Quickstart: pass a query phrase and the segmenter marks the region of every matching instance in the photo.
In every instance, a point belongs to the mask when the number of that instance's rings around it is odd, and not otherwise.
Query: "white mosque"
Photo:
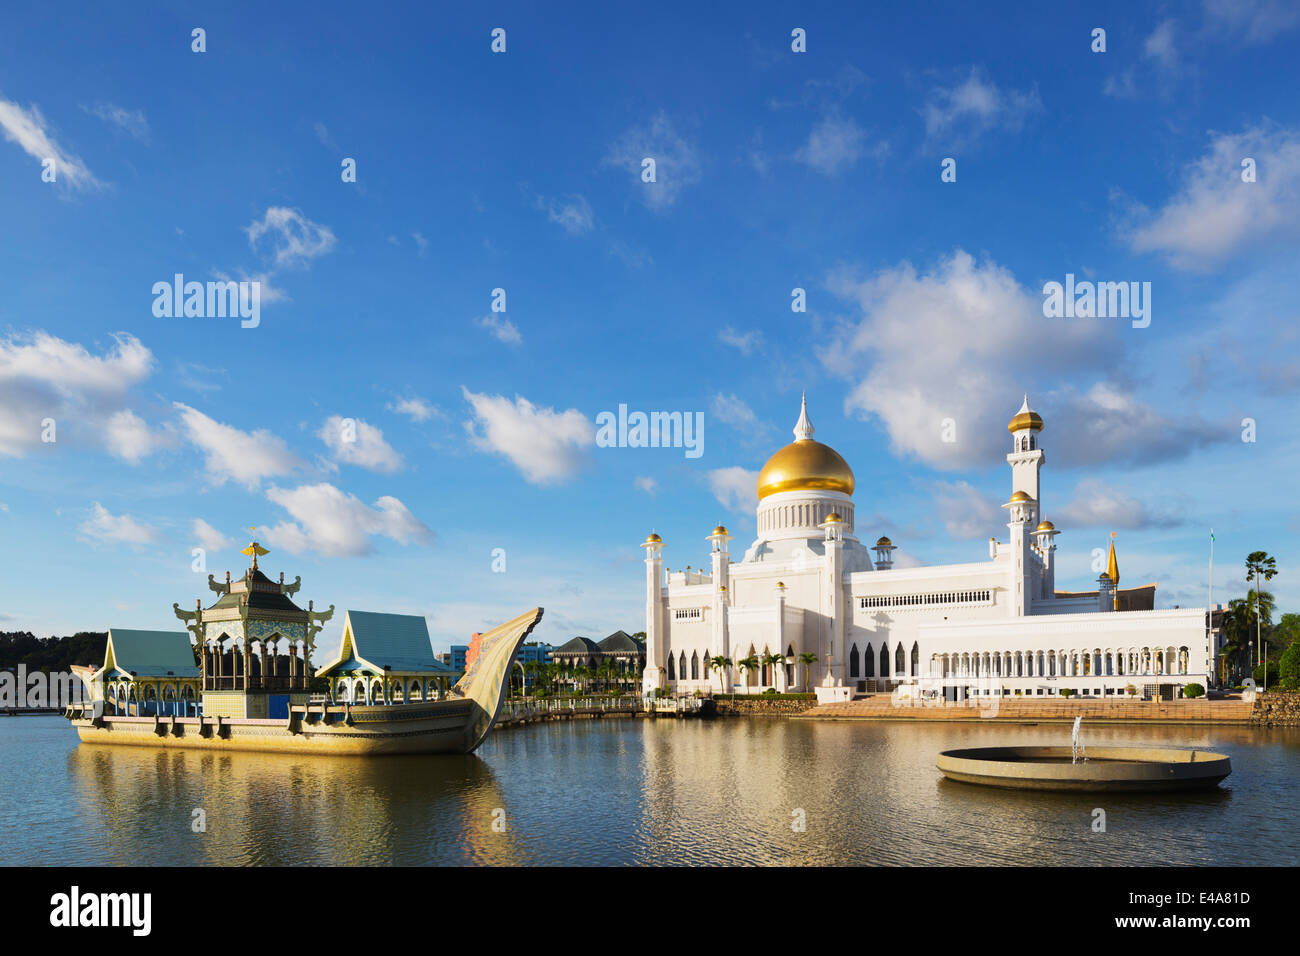
[[[1144,696],[1177,697],[1188,682],[1208,687],[1212,672],[1204,608],[1154,610],[1154,588],[1119,592],[1114,546],[1096,592],[1072,593],[1055,590],[1057,528],[1044,516],[1039,475],[1046,459],[1037,439],[1044,423],[1026,400],[1009,424],[1011,483],[1006,540],[989,539],[987,560],[952,565],[893,567],[894,542],[881,536],[869,550],[855,535],[853,470],[833,448],[814,440],[805,398],[794,432],[795,441],[772,454],[758,475],[757,537],[738,562],[731,557],[728,530],[720,525],[711,533],[711,570],[663,571],[664,540],[652,533],[646,540],[646,691],[814,690],[821,701],[848,700],[856,694],[882,692],[957,700],[980,696],[1053,696],[1063,691],[1102,697],[1125,694],[1131,686]],[[750,657],[762,662],[759,670],[735,666]]]

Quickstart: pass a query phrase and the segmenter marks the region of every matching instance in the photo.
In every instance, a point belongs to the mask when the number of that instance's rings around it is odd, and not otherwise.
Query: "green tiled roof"
[[[119,671],[131,672],[138,677],[197,677],[201,674],[195,662],[189,633],[109,628],[109,646],[105,656],[111,653],[113,662]]]
[[[589,655],[595,655],[600,653],[600,648],[595,642],[585,637],[578,636],[574,638],[557,648],[551,650],[551,656],[576,654]]]
[[[606,653],[640,653],[644,651],[644,645],[620,629],[601,641],[598,646],[600,650]]]
[[[355,657],[370,663],[380,670],[386,667],[397,673],[419,673],[437,675],[451,675],[457,673],[437,660],[433,654],[426,621],[423,616],[357,611],[348,610],[345,625],[351,631]]]

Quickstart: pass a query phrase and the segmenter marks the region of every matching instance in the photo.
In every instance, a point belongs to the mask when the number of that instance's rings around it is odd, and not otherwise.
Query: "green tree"
[[[1275,559],[1263,551],[1255,551],[1248,555],[1246,561],[1248,580],[1253,576],[1255,583],[1255,600],[1256,648],[1257,662],[1261,659],[1262,641],[1262,618],[1264,611],[1261,605],[1260,577],[1267,583],[1277,574]],[[1271,617],[1272,608],[1268,608]],[[1264,677],[1267,681],[1267,669]]]
[[[799,662],[804,666],[805,677],[804,686],[804,691],[808,691],[810,682],[810,666],[818,661],[817,654],[810,652],[803,652],[798,657]]]
[[[760,667],[760,662],[757,656],[752,654],[737,661],[736,666],[744,673],[745,677],[743,684],[748,690],[749,682],[749,672]]]
[[[779,654],[765,652],[761,658],[762,665],[770,668],[771,680],[770,684],[774,689],[777,684],[777,667],[781,666],[784,662],[784,657]]]
[[[1291,643],[1280,659],[1278,676],[1279,684],[1283,689],[1291,691],[1300,690],[1300,639]]]
[[[721,688],[725,693],[726,680],[726,676],[733,662],[730,658],[723,656],[717,656],[710,659],[710,668],[714,670],[717,674],[719,679]]]

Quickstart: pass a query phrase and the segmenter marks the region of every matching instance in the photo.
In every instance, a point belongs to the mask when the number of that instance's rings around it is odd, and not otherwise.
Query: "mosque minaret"
[[[973,696],[1048,696],[1064,689],[1101,696],[1121,694],[1130,686],[1176,695],[1185,683],[1209,683],[1204,609],[1144,609],[1116,611],[1122,602],[1110,575],[1101,573],[1096,592],[1074,593],[1056,591],[1056,528],[1043,512],[1041,472],[1047,458],[1039,442],[1044,420],[1024,402],[1009,424],[1011,492],[1006,504],[1008,539],[990,538],[986,560],[950,565],[898,566],[894,541],[882,534],[869,549],[858,538],[855,527],[853,470],[837,451],[816,439],[805,395],[791,443],[776,451],[758,472],[756,538],[738,561],[732,559],[728,529],[718,525],[709,536],[710,570],[664,571],[665,542],[655,533],[646,538],[646,691],[815,690],[822,700],[846,700],[859,693],[884,691],[957,700]],[[816,657],[803,684],[806,654]],[[761,662],[757,669],[736,666],[752,658]],[[730,667],[714,667],[717,657],[731,661]]]

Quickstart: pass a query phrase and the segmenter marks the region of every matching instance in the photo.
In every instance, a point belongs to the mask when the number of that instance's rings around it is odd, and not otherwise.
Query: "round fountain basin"
[[[1097,792],[1176,791],[1212,788],[1229,775],[1231,769],[1229,756],[1209,751],[1134,747],[1088,747],[1085,759],[1072,763],[1072,749],[1067,746],[1026,746],[1022,747],[993,747],[953,750],[941,753],[937,762],[938,769],[949,779],[980,785],[1012,789]]]

